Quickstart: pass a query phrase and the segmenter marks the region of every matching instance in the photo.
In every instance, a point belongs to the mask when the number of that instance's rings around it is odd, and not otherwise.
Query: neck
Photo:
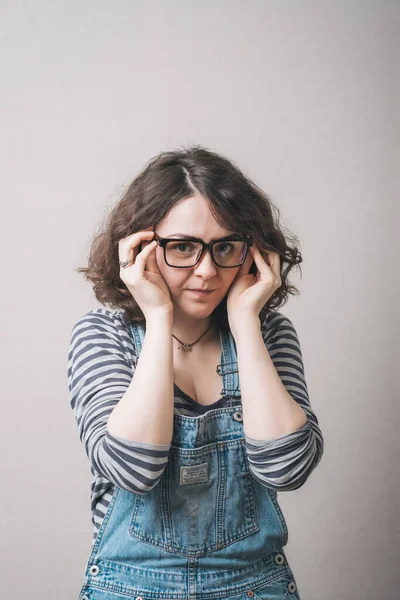
[[[207,331],[199,341],[198,345],[211,340],[215,335],[218,330],[214,319],[212,315],[203,319],[184,318],[186,317],[177,318],[174,314],[173,326],[172,331],[173,335],[183,342],[191,344]]]

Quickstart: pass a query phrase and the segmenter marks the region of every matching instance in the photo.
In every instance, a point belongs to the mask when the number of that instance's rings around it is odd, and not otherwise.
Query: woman
[[[94,529],[91,550],[78,600],[110,600],[120,598],[209,599],[254,597],[263,600],[301,598],[284,550],[288,537],[286,523],[277,500],[277,492],[301,488],[319,462],[323,452],[323,438],[308,395],[299,340],[291,320],[276,309],[298,290],[287,282],[289,271],[303,260],[294,244],[290,245],[279,224],[279,212],[268,197],[228,159],[198,145],[180,150],[164,152],[152,159],[136,177],[93,240],[87,268],[78,269],[91,281],[98,301],[112,308],[96,308],[80,318],[73,328],[70,345],[68,379],[71,404],[93,473],[91,504]]]

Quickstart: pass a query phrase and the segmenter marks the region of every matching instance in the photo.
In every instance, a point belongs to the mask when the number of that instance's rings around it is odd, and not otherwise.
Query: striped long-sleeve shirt
[[[170,444],[150,444],[113,436],[107,429],[108,417],[129,386],[138,360],[138,355],[129,331],[125,313],[117,309],[96,308],[79,318],[72,330],[68,358],[68,383],[70,403],[78,426],[79,436],[90,462],[93,477],[91,491],[91,511],[94,528],[92,542],[93,544],[113,493],[115,486],[140,494],[144,494],[154,488],[161,477],[168,460]],[[245,436],[248,460],[251,473],[261,484],[277,491],[293,490],[302,486],[321,459],[324,445],[323,438],[316,416],[310,404],[301,350],[296,330],[288,317],[279,312],[270,312],[261,324],[262,337],[275,367],[288,393],[296,400],[306,413],[308,421],[299,429],[271,440],[260,441]],[[174,384],[174,414],[197,416],[211,409],[222,407],[230,402],[240,404],[241,398],[222,397],[211,405],[200,405]]]

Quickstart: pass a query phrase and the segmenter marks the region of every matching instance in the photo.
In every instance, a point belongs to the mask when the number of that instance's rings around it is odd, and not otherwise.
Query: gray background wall
[[[399,476],[394,453],[398,451],[398,307],[399,289],[396,239],[398,235],[399,51],[399,4],[394,1],[129,1],[0,1],[1,168],[2,370],[2,447],[1,596],[17,600],[49,597],[68,600],[78,595],[90,546],[91,528],[89,500],[91,475],[69,404],[66,379],[68,341],[74,322],[97,305],[90,285],[73,269],[84,264],[90,238],[104,213],[149,158],[162,150],[197,142],[229,156],[277,201],[286,224],[300,236],[304,275],[293,280],[302,293],[280,309],[294,321],[302,345],[310,397],[324,433],[326,448],[323,460],[302,489],[278,495],[289,526],[288,557],[304,600],[320,600],[396,598],[399,590]]]

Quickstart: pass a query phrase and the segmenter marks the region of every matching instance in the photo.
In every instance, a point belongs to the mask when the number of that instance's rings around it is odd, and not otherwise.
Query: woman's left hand
[[[249,317],[258,316],[264,305],[277,289],[281,286],[280,267],[280,256],[277,252],[266,251],[267,259],[267,263],[264,259],[257,246],[250,246],[250,251],[245,261],[241,266],[229,290],[227,298],[227,308],[229,323],[233,330],[235,323],[239,322],[242,317]],[[250,268],[254,259],[258,271],[256,275],[249,273]]]

